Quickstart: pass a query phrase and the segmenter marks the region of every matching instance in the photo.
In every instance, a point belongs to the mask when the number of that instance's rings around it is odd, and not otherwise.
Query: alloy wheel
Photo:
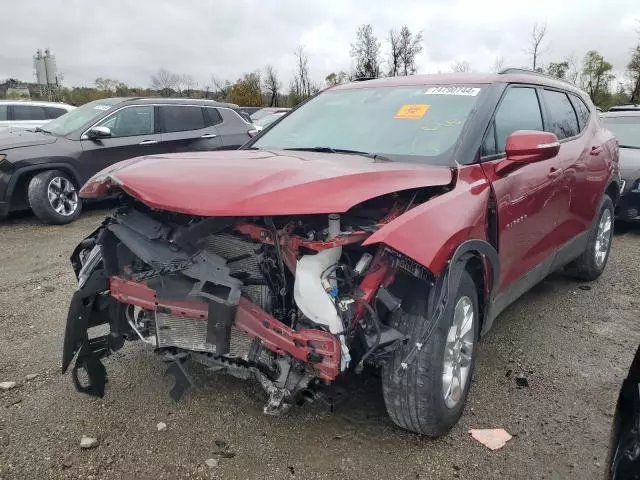
[[[72,182],[68,178],[58,176],[53,178],[49,183],[47,189],[48,200],[52,208],[59,214],[63,216],[72,216],[77,210],[79,201],[76,189]]]

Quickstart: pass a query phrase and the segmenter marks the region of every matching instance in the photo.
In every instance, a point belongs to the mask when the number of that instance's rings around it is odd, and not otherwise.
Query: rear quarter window
[[[59,117],[67,113],[67,110],[62,108],[54,107],[45,107],[48,119],[54,119]]]
[[[580,130],[576,113],[566,93],[558,91],[548,90],[545,89],[543,93],[547,110],[550,116],[547,129],[555,134],[559,140],[576,136]]]
[[[580,130],[581,132],[588,125],[590,117],[590,111],[586,104],[578,97],[574,95],[570,95],[569,97],[574,107],[579,120]]]
[[[0,105],[0,121],[4,121],[8,120],[8,106],[6,105]]]

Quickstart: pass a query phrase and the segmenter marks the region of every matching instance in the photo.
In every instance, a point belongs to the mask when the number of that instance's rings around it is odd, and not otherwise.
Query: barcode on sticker
[[[476,87],[452,86],[439,86],[428,88],[425,92],[425,94],[432,95],[448,95],[471,96],[476,96],[480,92],[480,88]]]

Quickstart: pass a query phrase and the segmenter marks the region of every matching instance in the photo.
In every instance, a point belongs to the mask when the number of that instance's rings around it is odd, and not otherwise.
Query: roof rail
[[[506,68],[497,73],[502,74],[506,74],[517,73],[534,75],[543,77],[566,83],[571,84],[571,82],[545,73],[523,68]]]
[[[377,77],[359,77],[352,80],[355,82],[359,82],[364,81],[373,80]]]

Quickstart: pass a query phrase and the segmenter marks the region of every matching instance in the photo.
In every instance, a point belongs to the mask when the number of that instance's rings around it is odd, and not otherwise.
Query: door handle
[[[599,155],[602,151],[602,146],[598,145],[599,146],[592,146],[591,151],[591,155],[595,156]]]
[[[159,143],[157,140],[144,140],[140,142],[139,145],[151,145]]]
[[[214,138],[218,136],[215,134],[204,134],[199,137],[203,139]]]
[[[549,177],[547,178],[553,179],[557,178],[562,175],[563,172],[562,169],[558,169],[554,167],[552,168],[551,168],[547,176]]]

